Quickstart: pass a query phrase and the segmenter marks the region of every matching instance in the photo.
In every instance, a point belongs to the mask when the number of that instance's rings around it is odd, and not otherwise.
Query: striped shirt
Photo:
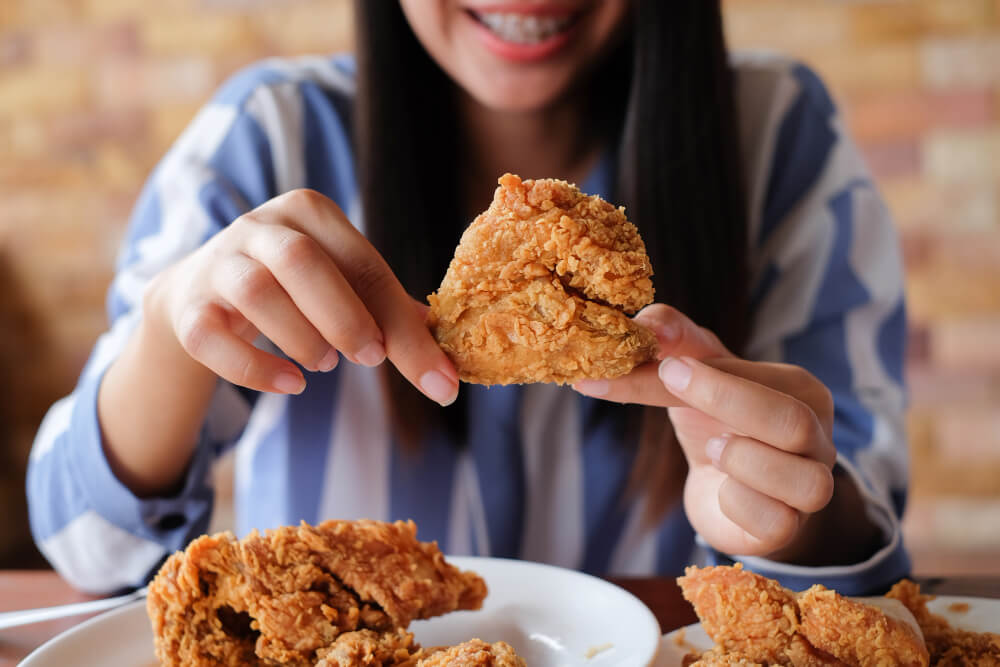
[[[679,505],[651,528],[643,520],[644,500],[623,493],[636,451],[622,409],[553,385],[494,387],[464,385],[469,423],[467,443],[455,443],[444,433],[431,433],[416,453],[394,439],[374,370],[344,362],[330,373],[307,373],[307,389],[297,396],[249,392],[220,380],[182,491],[170,498],[138,499],[115,478],[103,453],[96,404],[99,382],[141,317],[142,292],[152,276],[190,252],[245,212],[285,191],[307,187],[328,195],[363,229],[349,129],[355,82],[351,56],[264,61],[233,77],[203,109],[154,171],[135,208],[108,299],[110,329],[99,339],[73,393],[50,408],[32,449],[27,483],[33,533],[42,552],[66,579],[83,590],[102,592],[142,584],[166,556],[206,530],[212,511],[211,462],[234,445],[237,533],[326,518],[415,519],[422,539],[436,539],[446,553],[525,558],[598,573],[674,575],[694,559],[726,563],[728,557],[700,544]],[[816,581],[850,594],[870,590],[904,575],[910,566],[899,534],[907,477],[902,366],[905,329],[901,258],[892,222],[825,88],[812,72],[800,64],[769,54],[734,55],[744,169],[749,195],[753,322],[748,358],[800,364],[826,383],[835,398],[834,438],[840,464],[856,481],[867,501],[867,513],[883,532],[882,548],[864,562],[842,567],[806,568],[747,557],[746,565],[798,589]],[[580,188],[607,197],[613,165],[606,158]]]

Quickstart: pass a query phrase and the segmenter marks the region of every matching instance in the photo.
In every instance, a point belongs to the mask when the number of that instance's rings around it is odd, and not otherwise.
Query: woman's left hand
[[[666,407],[690,467],[684,491],[685,509],[694,529],[717,550],[732,554],[769,556],[793,546],[807,517],[827,506],[833,496],[836,450],[832,442],[833,402],[829,391],[818,379],[800,367],[786,364],[746,361],[731,354],[710,331],[697,326],[679,311],[659,303],[642,310],[635,319],[658,334],[661,362],[644,365],[623,378],[607,381],[585,381],[573,386],[583,394],[617,402]]]

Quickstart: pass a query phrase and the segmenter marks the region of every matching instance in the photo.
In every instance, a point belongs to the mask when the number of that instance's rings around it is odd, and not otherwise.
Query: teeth
[[[554,17],[508,13],[481,13],[477,15],[481,23],[488,27],[492,32],[505,41],[524,44],[529,44],[541,42],[564,30],[573,21],[569,16]]]

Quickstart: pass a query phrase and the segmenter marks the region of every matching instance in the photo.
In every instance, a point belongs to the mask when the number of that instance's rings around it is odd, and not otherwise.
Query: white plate
[[[928,604],[929,610],[946,618],[952,626],[976,632],[991,632],[1000,633],[1000,599],[994,599],[940,595]],[[714,644],[699,624],[693,624],[665,635],[655,665],[659,667],[680,667],[685,655],[710,649]],[[967,611],[962,611],[964,605],[968,605]],[[955,609],[951,605],[959,605]]]
[[[623,589],[603,580],[571,570],[523,561],[466,557],[453,557],[448,560],[460,568],[477,571],[486,581],[490,589],[482,610],[474,612],[457,612],[443,617],[412,623],[411,628],[419,642],[426,646],[459,643],[475,636],[490,642],[501,640],[510,643],[531,667],[567,667],[581,665],[600,667],[607,665],[643,667],[652,664],[660,637],[659,625],[652,613],[641,601]]]
[[[609,666],[640,667],[651,665],[660,642],[659,624],[648,608],[630,593],[601,579],[557,567],[523,561],[468,557],[451,557],[447,560],[460,568],[476,571],[485,579],[490,590],[482,610],[474,612],[456,612],[425,621],[416,621],[409,627],[423,646],[454,644],[476,637],[491,642],[502,640],[511,644],[531,667]],[[158,664],[153,653],[151,631],[143,600],[92,619],[52,639],[29,656],[21,667],[62,667],[69,664],[81,667],[152,667]]]

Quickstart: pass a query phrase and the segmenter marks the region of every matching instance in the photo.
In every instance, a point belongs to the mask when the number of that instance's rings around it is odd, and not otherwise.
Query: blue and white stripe
[[[328,518],[416,519],[423,539],[436,539],[447,552],[528,558],[601,573],[676,574],[700,552],[719,562],[727,557],[700,549],[680,506],[673,508],[657,527],[643,523],[645,500],[623,494],[636,450],[625,410],[555,386],[488,388],[466,385],[469,433],[464,443],[443,432],[431,433],[416,452],[394,440],[376,371],[346,363],[328,374],[309,374],[307,390],[300,396],[260,395],[220,382],[184,490],[175,498],[138,500],[115,479],[103,455],[95,401],[101,377],[141,318],[141,295],[151,277],[190,252],[238,216],[284,191],[307,186],[330,196],[362,230],[350,137],[354,68],[350,57],[266,61],[232,78],[200,114],[159,165],[138,202],[108,301],[111,329],[99,341],[74,393],[53,406],[37,436],[27,480],[33,530],[41,550],[67,579],[82,589],[101,592],[140,584],[168,553],[206,529],[213,504],[209,473],[213,457],[235,444],[237,532]],[[750,198],[754,318],[749,357],[802,364],[830,386],[838,409],[835,436],[842,464],[865,491],[870,514],[884,530],[884,548],[868,561],[847,567],[804,570],[755,558],[749,564],[788,583],[816,579],[850,592],[876,587],[906,572],[898,521],[906,488],[906,444],[903,432],[902,352],[905,325],[899,252],[891,221],[819,80],[801,65],[765,54],[735,57],[745,170]],[[583,188],[607,196],[613,164],[606,158]]]

